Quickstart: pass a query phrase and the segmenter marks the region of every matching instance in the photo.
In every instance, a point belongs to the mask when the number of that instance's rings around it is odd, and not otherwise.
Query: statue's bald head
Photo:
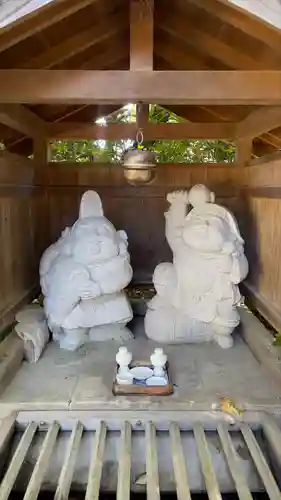
[[[214,203],[215,199],[215,195],[205,186],[201,184],[197,184],[191,188],[188,194],[189,203],[194,207],[198,207],[207,203]]]

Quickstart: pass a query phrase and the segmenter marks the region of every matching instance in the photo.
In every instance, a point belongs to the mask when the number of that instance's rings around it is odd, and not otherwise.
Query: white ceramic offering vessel
[[[120,347],[118,352],[116,356],[116,361],[119,366],[118,374],[120,375],[129,372],[129,364],[131,363],[132,359],[132,353],[128,352],[127,348],[125,347]]]
[[[156,348],[150,358],[152,364],[154,368],[154,376],[158,377],[162,377],[166,374],[164,368],[166,364],[167,360],[167,355],[164,353],[163,348]]]

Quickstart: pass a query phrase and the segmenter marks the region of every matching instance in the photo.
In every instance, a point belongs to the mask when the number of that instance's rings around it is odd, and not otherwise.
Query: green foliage
[[[170,163],[219,162],[233,162],[235,158],[235,148],[233,144],[220,140],[157,140],[153,141],[145,141],[143,146],[154,151],[156,157],[156,161],[162,163]],[[96,140],[87,140],[83,141],[56,141],[52,146],[52,161],[87,162],[93,162],[120,163],[125,150],[135,144],[133,141],[127,140],[114,141]],[[184,120],[163,108],[157,105],[150,105],[150,121],[157,123],[175,123],[184,122]],[[100,121],[104,126],[109,123],[134,122],[136,118],[136,107],[132,106],[123,108],[117,113]]]

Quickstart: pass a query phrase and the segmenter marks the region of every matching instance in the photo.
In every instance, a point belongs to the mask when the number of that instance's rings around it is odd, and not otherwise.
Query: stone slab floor
[[[231,397],[237,404],[247,409],[259,410],[271,409],[277,411],[281,410],[281,390],[255,358],[249,348],[238,333],[235,333],[235,347],[226,351],[213,344],[199,345],[178,345],[164,347],[168,357],[174,390],[174,394],[170,396],[155,397],[145,396],[113,396],[112,385],[115,367],[115,357],[118,347],[112,342],[85,346],[75,353],[60,350],[54,342],[50,344],[37,364],[33,365],[24,362],[10,384],[0,396],[0,411],[5,412],[15,410],[102,410],[106,411],[117,410],[200,410],[211,411],[218,402],[220,396]],[[132,326],[136,338],[128,344],[135,360],[148,360],[150,355],[156,344],[146,339],[143,329],[143,318],[138,318]],[[242,310],[242,328],[255,330],[258,320],[248,311]],[[266,329],[259,322],[259,330]]]

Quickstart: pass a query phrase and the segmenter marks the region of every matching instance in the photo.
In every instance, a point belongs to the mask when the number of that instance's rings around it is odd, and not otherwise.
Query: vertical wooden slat
[[[0,486],[0,500],[6,500],[9,496],[14,484],[31,443],[37,428],[37,423],[31,422],[26,429],[18,445]]]
[[[191,500],[191,497],[187,473],[181,439],[180,431],[179,427],[176,423],[172,423],[170,429],[171,446],[173,465],[176,485],[177,495],[178,500]]]
[[[96,433],[93,451],[90,465],[88,481],[85,500],[98,500],[99,496],[100,484],[102,472],[103,461],[104,451],[105,451],[106,433],[107,431],[105,422],[101,420],[100,426]]]
[[[210,500],[221,500],[221,496],[219,486],[212,463],[211,456],[208,446],[204,430],[201,424],[197,423],[194,427],[194,434],[198,450],[198,454],[200,459],[202,470],[204,476],[206,487],[207,492]]]
[[[230,436],[226,427],[224,423],[218,423],[218,432],[222,445],[228,464],[231,474],[235,483],[238,495],[241,500],[253,500],[252,495],[250,491],[243,472],[241,463],[239,457],[238,457]]]
[[[54,500],[64,500],[68,498],[71,486],[71,484],[80,443],[83,431],[83,424],[78,420],[75,426],[72,431],[70,438],[63,465],[59,479],[58,484],[55,495]]]
[[[243,436],[253,459],[261,478],[267,491],[268,495],[271,500],[281,500],[281,493],[277,485],[269,467],[265,458],[255,437],[251,429],[245,424],[241,424],[240,428]]]
[[[152,422],[147,423],[145,438],[146,436],[146,464],[147,486],[147,500],[160,500],[160,491],[159,478],[158,461],[157,452],[156,435],[156,431],[155,427]]]
[[[35,500],[39,493],[41,485],[48,467],[51,456],[56,440],[58,432],[60,427],[58,423],[54,421],[48,430],[47,434],[45,438],[38,458],[36,463],[24,496],[24,500]]]
[[[117,500],[130,500],[131,472],[131,426],[129,422],[125,422],[121,432],[121,449],[119,459],[118,477],[117,486]]]

